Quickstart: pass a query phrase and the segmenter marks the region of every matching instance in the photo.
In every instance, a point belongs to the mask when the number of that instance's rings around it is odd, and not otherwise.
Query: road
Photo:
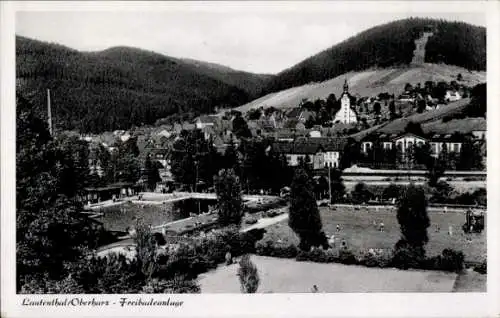
[[[287,219],[288,217],[288,213],[284,213],[284,214],[269,218],[263,218],[259,219],[257,223],[243,229],[239,232],[246,232],[255,229],[260,229],[265,228],[282,221]]]

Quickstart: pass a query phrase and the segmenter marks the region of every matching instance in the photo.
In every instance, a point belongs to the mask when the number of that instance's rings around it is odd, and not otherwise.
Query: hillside
[[[353,95],[366,96],[375,96],[382,92],[386,92],[397,95],[402,93],[407,82],[413,85],[419,83],[423,84],[426,81],[444,81],[449,82],[456,79],[459,73],[463,75],[463,79],[460,83],[470,87],[486,81],[486,72],[482,71],[469,71],[461,67],[441,64],[430,64],[426,63],[418,66],[410,66],[374,69],[347,73],[323,82],[310,84],[294,87],[278,92],[269,94],[236,108],[236,110],[245,112],[253,108],[263,107],[288,108],[297,107],[303,99],[315,100],[319,98],[326,99],[329,94],[334,93],[337,97],[340,96],[344,82],[347,78],[349,85],[349,90]]]
[[[299,86],[313,82],[321,82],[338,76],[345,73],[359,71],[374,68],[387,68],[396,66],[409,65],[412,61],[416,47],[415,41],[427,32],[431,32],[432,36],[425,40],[425,47],[424,62],[441,63],[463,67],[472,70],[486,70],[486,28],[459,22],[452,22],[441,20],[412,18],[397,21],[374,27],[358,34],[281,72],[271,80],[266,88],[266,93],[281,91],[292,87]]]
[[[267,74],[257,74],[239,71],[223,65],[201,61],[190,59],[180,59],[180,61],[193,66],[198,72],[219,80],[229,85],[235,86],[249,93],[251,97],[256,97],[262,92],[268,81],[275,75]]]
[[[407,125],[411,122],[420,124],[424,133],[447,134],[451,134],[455,132],[466,134],[470,133],[476,130],[486,130],[487,122],[484,117],[474,118],[463,118],[446,120],[454,115],[463,113],[470,106],[471,98],[464,98],[464,99],[442,106],[438,109],[425,112],[421,114],[414,114],[410,116],[398,119],[379,125],[375,126],[350,136],[358,141],[372,133],[395,134],[400,134],[404,132]]]
[[[85,132],[99,132],[107,130],[128,129],[133,125],[152,124],[158,119],[172,115],[185,119],[200,113],[211,112],[217,106],[226,107],[240,105],[252,99],[268,77],[216,67],[201,63],[196,64],[156,53],[128,47],[117,47],[98,52],[80,52],[60,45],[38,41],[18,36],[16,40],[16,76],[19,89],[32,100],[33,104],[45,109],[46,89],[51,89],[53,115],[56,127],[60,129],[79,129]]]

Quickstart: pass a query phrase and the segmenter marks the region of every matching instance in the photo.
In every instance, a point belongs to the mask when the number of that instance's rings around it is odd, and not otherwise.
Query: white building
[[[445,95],[444,99],[449,102],[460,100],[462,97],[458,91],[454,91],[448,90]]]
[[[338,122],[342,123],[347,124],[357,123],[357,117],[356,112],[352,109],[350,104],[351,100],[350,99],[350,95],[348,91],[348,88],[347,79],[344,84],[344,90],[340,98],[341,104],[341,106],[339,110],[336,114],[334,120],[334,122]]]

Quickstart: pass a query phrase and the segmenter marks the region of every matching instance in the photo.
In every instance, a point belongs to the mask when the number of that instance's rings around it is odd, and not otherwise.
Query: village
[[[269,54],[264,71],[242,70],[219,64],[191,58],[194,53],[207,54],[210,45],[186,51],[185,58],[177,57],[178,39],[169,46],[173,53],[142,47],[116,46],[93,52],[43,41],[32,26],[39,13],[23,14],[26,31],[16,35],[16,292],[20,294],[151,294],[160,295],[208,293],[234,294],[307,293],[485,293],[487,285],[488,185],[485,27],[430,18],[394,19],[367,29],[363,27],[323,52],[320,47],[289,61],[290,68],[279,63],[289,49],[284,43]],[[203,29],[201,20],[182,28],[180,20],[167,30]],[[246,59],[254,55],[235,50],[234,60],[245,58],[245,67],[258,67]],[[172,13],[163,12],[155,23],[171,23]],[[239,34],[227,43],[239,47]],[[206,13],[215,24],[225,20]],[[335,27],[326,29],[328,34],[337,32]],[[168,32],[157,35],[168,40]],[[130,26],[127,18],[120,25]]]

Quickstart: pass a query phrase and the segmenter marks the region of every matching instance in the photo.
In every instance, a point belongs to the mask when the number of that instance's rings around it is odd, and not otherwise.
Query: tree
[[[406,83],[404,87],[404,91],[407,92],[411,92],[413,91],[413,87],[410,83]]]
[[[240,147],[241,147],[243,153],[242,174],[246,190],[255,189],[253,190],[266,188],[269,175],[267,174],[269,166],[269,158],[266,154],[266,146],[263,141],[253,140],[245,140]]]
[[[332,198],[331,203],[333,204],[337,203],[341,201],[345,194],[345,187],[343,183],[342,175],[342,171],[339,169],[334,169],[330,171],[330,177]]]
[[[314,187],[313,182],[308,173],[299,167],[295,173],[291,186],[289,217],[289,226],[298,236],[300,240],[299,248],[307,251],[313,246],[328,246],[325,234],[322,230],[322,222],[314,195]]]
[[[373,105],[373,109],[376,115],[380,115],[381,111],[381,104],[378,102],[377,102]]]
[[[131,138],[124,142],[119,142],[116,151],[112,152],[110,160],[110,164],[112,171],[112,176],[111,181],[114,182],[122,181],[123,182],[129,182],[133,183],[137,182],[140,177],[140,163],[138,158],[139,154],[139,150],[137,146],[137,138]]]
[[[225,150],[224,155],[224,159],[223,168],[227,169],[231,168],[235,170],[236,174],[240,175],[239,174],[240,170],[239,166],[238,157],[233,139],[231,138],[229,144]]]
[[[134,240],[136,244],[136,252],[138,265],[142,273],[147,280],[151,279],[157,269],[157,261],[156,242],[153,234],[151,231],[150,227],[145,224],[140,220],[136,223],[135,231]]]
[[[394,100],[391,100],[389,104],[389,106],[390,118],[393,119],[396,117],[396,108]]]
[[[429,161],[434,159],[431,155],[431,151],[430,144],[428,143],[423,143],[421,144],[415,144],[412,146],[413,148],[414,163],[423,165],[427,165]]]
[[[243,203],[241,193],[241,189],[238,176],[237,177],[232,169],[221,169],[218,175],[215,179],[215,187],[218,203],[218,222],[222,225],[227,225],[234,224],[239,226],[244,213],[243,208]]]
[[[242,257],[240,261],[237,275],[239,279],[242,293],[255,293],[258,289],[260,281],[257,268],[251,261],[249,255],[245,253]]]
[[[427,212],[427,202],[424,191],[421,187],[416,187],[410,184],[404,191],[398,203],[398,208],[397,217],[401,232],[401,237],[395,246],[395,258],[408,265],[414,262],[419,263],[425,258],[425,245],[428,241],[427,229],[430,225],[430,221]]]
[[[171,171],[175,181],[189,187],[194,191],[201,180],[210,186],[213,182],[213,176],[217,174],[219,160],[215,159],[216,152],[213,146],[206,141],[200,129],[199,130],[183,131],[173,145],[171,155]]]
[[[66,147],[58,148],[59,144],[52,139],[45,123],[36,113],[36,108],[20,95],[16,93],[16,135],[17,139],[16,151],[16,258],[17,290],[20,291],[24,285],[36,280],[43,284],[42,289],[46,289],[50,280],[61,280],[68,276],[68,265],[81,259],[84,255],[84,250],[96,248],[100,237],[98,233],[101,227],[92,222],[89,218],[80,213],[82,209],[81,203],[76,200],[77,188],[68,186],[67,175],[80,175],[80,154],[71,154]],[[82,185],[87,181],[82,180]]]
[[[337,100],[335,94],[331,93],[332,94],[329,94],[326,100],[326,104],[325,106],[331,115],[334,115],[338,109],[337,104]]]
[[[409,121],[405,128],[405,132],[414,134],[418,136],[424,136],[424,132],[423,131],[420,123]]]
[[[422,99],[419,99],[417,102],[417,113],[423,113],[426,109],[426,101]]]
[[[60,164],[58,174],[62,183],[62,187],[66,190],[66,194],[71,197],[77,195],[81,195],[88,184],[90,172],[89,167],[89,150],[88,143],[75,136],[60,135],[55,141],[55,145],[59,150]]]
[[[427,162],[427,174],[428,182],[429,186],[434,187],[436,186],[439,181],[439,179],[443,176],[446,169],[446,165],[441,156],[438,158],[431,157]]]
[[[233,125],[233,134],[239,138],[248,138],[252,136],[247,124],[247,123],[242,116],[238,116],[233,119],[232,127]]]
[[[247,113],[247,118],[250,120],[257,120],[261,117],[262,113],[262,111],[261,110],[257,108],[258,109],[250,109]]]
[[[352,192],[351,193],[352,199],[357,203],[365,203],[369,201],[373,196],[373,195],[367,188],[366,184],[362,182],[358,182],[355,186]]]
[[[345,143],[343,154],[340,159],[340,165],[342,169],[348,168],[349,167],[356,163],[360,160],[361,156],[360,144],[355,139],[350,137],[351,138],[348,138],[346,145]]]
[[[458,169],[463,170],[482,170],[484,167],[479,143],[474,143],[470,137],[465,139],[462,145],[459,157],[458,164]]]
[[[149,191],[154,191],[156,187],[157,183],[161,181],[161,177],[160,176],[158,167],[157,162],[152,162],[150,157],[149,154],[146,158],[144,166],[147,182],[147,187]]]
[[[395,184],[391,183],[389,186],[384,189],[382,196],[385,200],[395,199],[399,200],[399,199],[402,194],[404,190],[404,186],[399,186]]]
[[[328,180],[323,176],[321,176],[317,181],[315,185],[315,189],[316,197],[319,199],[323,199],[326,195],[328,192],[329,187],[328,182]]]
[[[487,83],[482,83],[477,85],[470,91],[471,101],[467,108],[467,113],[469,117],[486,117],[487,105]]]
[[[315,116],[309,116],[309,118],[307,118],[307,119],[304,123],[304,125],[306,129],[311,129],[315,124],[316,126],[316,120]]]

